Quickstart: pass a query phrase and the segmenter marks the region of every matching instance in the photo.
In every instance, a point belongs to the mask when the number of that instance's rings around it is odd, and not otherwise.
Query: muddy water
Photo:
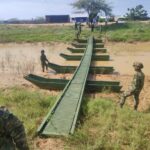
[[[38,67],[40,66],[40,52],[43,48],[45,51],[46,55],[50,62],[56,63],[59,64],[65,64],[65,62],[63,58],[58,55],[61,53],[68,53],[67,49],[66,51],[67,44],[51,43],[53,44],[44,44],[40,43],[34,44],[26,44],[28,43],[22,44],[18,44],[14,43],[12,44],[0,44],[0,61],[2,61],[2,60],[6,63],[13,63],[17,62],[21,63],[27,61],[31,61],[35,62]]]
[[[133,69],[132,65],[134,61],[138,61],[143,62],[144,67],[143,71],[146,75],[150,75],[150,52],[144,52],[146,53],[142,53],[137,55],[121,56],[112,56],[113,59],[114,57],[114,62],[113,60],[112,65],[116,68],[114,69],[118,72],[120,72],[120,74],[125,74],[129,75],[133,74]]]
[[[34,44],[28,43],[19,44],[15,43],[10,43],[12,44],[0,44],[0,86],[5,85],[13,85],[23,83],[25,82],[23,78],[22,77],[23,74],[32,73],[46,77],[53,78],[61,78],[70,79],[71,75],[70,74],[64,75],[55,74],[54,71],[53,71],[49,69],[49,73],[42,73],[41,69],[40,60],[40,53],[41,49],[44,49],[47,56],[50,62],[55,63],[61,65],[79,65],[79,61],[67,61],[63,58],[58,55],[61,53],[71,54],[72,53],[67,50],[68,44],[58,43],[53,43],[49,44],[43,43],[38,43]],[[150,42],[145,44],[142,43],[142,52],[139,50],[141,49],[139,43],[138,46],[134,44],[129,44],[121,46],[121,44],[107,44],[106,47],[108,47],[108,52],[110,55],[111,60],[109,61],[96,62],[92,62],[92,65],[97,66],[112,66],[114,67],[116,72],[118,72],[122,75],[133,75],[134,71],[132,65],[134,61],[139,61],[143,62],[144,66],[143,72],[147,75],[150,75],[150,71],[149,67],[150,63],[150,51],[147,50],[150,46]],[[94,79],[109,79],[110,76],[101,76],[99,75],[95,77],[94,78],[90,76],[89,78]],[[144,50],[144,45],[146,45]],[[135,48],[136,46],[136,50],[135,52]],[[116,78],[118,77],[114,77],[112,78]],[[128,50],[127,48],[128,45]]]
[[[12,86],[25,84],[28,85],[33,85],[23,79],[23,75],[30,73],[32,73],[43,76],[47,77],[47,73],[42,73],[41,69],[40,60],[40,53],[41,49],[44,49],[48,59],[49,59],[50,62],[56,63],[61,65],[65,64],[65,63],[64,59],[59,56],[60,53],[67,51],[66,48],[69,45],[65,44],[54,43],[48,44],[39,43],[33,44],[26,43],[22,44],[11,43],[9,44],[0,44],[0,88],[4,87],[8,87]],[[51,73],[52,77],[58,77],[53,73]],[[64,76],[60,77],[63,78],[64,78]]]
[[[67,49],[68,45],[69,44],[57,43],[52,43],[48,44],[42,43],[24,43],[20,44],[14,43],[10,43],[8,44],[0,44],[0,87],[12,86],[17,85],[25,84],[29,84],[29,82],[27,82],[23,79],[23,75],[31,73],[42,76],[50,78],[56,78],[69,79],[73,76],[69,74],[55,74],[54,70],[49,69],[48,74],[47,72],[43,73],[41,70],[41,66],[40,59],[41,50],[44,49],[47,57],[50,62],[55,63],[61,65],[74,65],[78,66],[79,65],[79,61],[67,61],[59,55],[60,53],[71,54]]]
[[[105,45],[106,49],[107,47],[110,53],[114,53],[115,55],[124,54],[124,53],[126,54],[127,52],[131,53],[129,52],[133,53],[150,51],[150,42],[139,42],[133,43],[117,42],[118,43],[114,42],[106,42]]]
[[[40,43],[32,44],[26,44],[28,43],[22,44],[18,44],[14,43],[12,44],[0,44],[0,62],[4,61],[6,63],[21,63],[29,61],[34,62],[36,70],[37,72],[40,68],[40,53],[41,49],[44,49],[47,56],[50,62],[55,63],[61,65],[79,65],[79,61],[67,61],[58,54],[62,53],[71,54],[66,48],[70,45],[58,43],[44,44]],[[105,46],[108,47],[108,52],[110,56],[110,61],[106,61],[98,62],[99,61],[92,62],[92,66],[114,66],[115,70],[121,74],[133,74],[133,70],[132,65],[134,61],[139,61],[143,62],[144,66],[143,72],[144,70],[145,74],[150,75],[150,71],[149,67],[150,63],[150,49],[148,52],[148,48],[150,48],[150,42],[145,44],[142,43],[140,48],[140,45],[130,44],[114,44],[110,43]],[[143,52],[139,52],[140,49],[144,49],[141,51]],[[145,49],[144,47],[143,45],[145,45]],[[128,45],[128,50],[127,48]],[[136,52],[135,50],[136,47]]]
[[[130,75],[134,73],[132,65],[134,61],[138,61],[143,62],[144,66],[143,72],[147,75],[150,75],[150,71],[149,67],[150,63],[150,42],[143,42],[129,43],[125,43],[119,42],[121,43],[108,42],[110,43],[106,43],[106,48],[108,48],[108,51],[112,60],[114,60],[111,63],[115,68],[117,72],[124,75],[125,74]]]
[[[49,61],[57,64],[64,65],[77,65],[80,63],[77,61],[66,61],[58,55],[61,53],[71,54],[66,48],[70,45],[66,44],[58,43],[44,44],[40,43],[32,44],[27,43],[23,44],[18,44],[12,43],[14,44],[0,44],[0,88],[7,88],[15,86],[15,85],[24,86],[28,88],[36,89],[37,87],[27,81],[23,78],[23,74],[28,72],[31,66],[31,73],[45,77],[54,78],[71,79],[72,75],[68,74],[64,75],[65,74],[55,74],[50,68],[48,72],[42,73],[41,69],[40,60],[40,53],[41,49],[45,49],[46,54]],[[141,110],[146,110],[150,105],[150,77],[150,71],[149,67],[150,63],[150,52],[149,48],[150,46],[150,42],[148,43],[141,43],[141,48],[139,43],[138,45],[135,44],[126,44],[122,43],[116,44],[108,43],[107,47],[109,51],[108,52],[110,55],[111,61],[95,62],[91,65],[102,66],[114,66],[117,72],[121,73],[121,76],[117,74],[111,75],[103,75],[89,76],[89,79],[98,80],[119,80],[123,86],[123,90],[126,90],[131,83],[134,71],[132,65],[134,61],[139,61],[143,62],[144,66],[143,72],[146,74],[146,78],[144,88],[141,93],[140,98],[141,100],[139,108]],[[118,97],[113,94],[109,94],[103,95],[103,92],[98,94],[94,94],[94,96],[101,97],[105,97],[112,96],[114,100],[118,100]],[[59,93],[55,91],[47,91],[52,95],[56,95]],[[133,105],[133,101],[128,101],[131,102]],[[32,67],[33,64],[34,70]],[[45,92],[45,90],[42,91]],[[136,47],[136,52],[135,50]]]
[[[133,53],[129,53],[121,55],[119,55],[109,54],[111,55],[110,57],[111,61],[97,62],[92,63],[97,66],[113,66],[115,70],[115,72],[117,72],[122,75],[131,75],[135,72],[134,71],[132,66],[134,61],[138,61],[143,62],[144,66],[143,72],[147,75],[150,75],[150,68],[149,70],[150,62],[150,52],[145,52],[139,53],[139,52],[135,54]]]

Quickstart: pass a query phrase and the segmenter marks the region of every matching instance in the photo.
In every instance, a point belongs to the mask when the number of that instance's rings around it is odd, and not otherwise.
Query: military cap
[[[44,52],[44,50],[41,50],[41,52]]]
[[[143,63],[139,62],[134,62],[133,65],[133,67],[137,66],[138,67],[141,69],[144,68]]]

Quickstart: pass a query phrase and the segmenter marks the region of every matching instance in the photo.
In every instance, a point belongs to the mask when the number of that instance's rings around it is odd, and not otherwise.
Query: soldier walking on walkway
[[[40,57],[42,69],[43,73],[45,71],[45,67],[47,71],[48,69],[48,64],[49,62],[45,54],[45,51],[43,50],[41,50],[41,56]]]
[[[77,40],[78,40],[82,30],[81,28],[81,24],[80,21],[77,25],[77,30],[75,30],[75,35]]]
[[[22,123],[18,118],[11,113],[3,106],[1,106],[0,109],[0,150],[17,150],[15,149],[22,150],[29,150],[28,144],[27,143],[26,136],[23,124]]]
[[[75,20],[75,24],[74,27],[76,31],[78,27],[78,25],[77,20],[76,22]]]
[[[79,34],[81,34],[82,29],[81,24],[81,22],[79,22],[78,25]]]
[[[133,78],[133,80],[131,86],[128,90],[123,93],[120,101],[120,107],[122,108],[125,102],[126,98],[132,95],[134,96],[134,110],[137,110],[139,102],[139,96],[142,89],[144,85],[144,80],[145,76],[143,72],[140,70],[144,67],[142,63],[140,62],[134,62],[133,66],[134,68],[136,73],[135,74]]]
[[[76,30],[75,33],[76,38],[78,41],[80,34],[79,30]]]
[[[91,25],[91,32],[95,31],[94,30],[94,28],[95,26],[93,22]]]

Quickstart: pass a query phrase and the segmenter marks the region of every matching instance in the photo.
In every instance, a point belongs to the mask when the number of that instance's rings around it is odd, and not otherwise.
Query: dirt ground
[[[37,140],[36,138],[35,146],[37,150],[37,146],[39,149],[40,150],[64,150],[64,144],[62,140],[57,138],[42,139],[38,138]]]
[[[37,75],[49,78],[60,78],[71,79],[72,75],[70,74],[56,74],[53,70],[49,69],[48,72],[43,73],[41,69],[40,60],[40,52],[43,48],[50,62],[55,63],[61,65],[79,65],[79,61],[66,61],[58,54],[63,53],[72,54],[66,49],[70,44],[58,43],[49,43],[51,44],[43,43],[33,43],[35,44],[27,43],[18,44],[16,43],[10,43],[8,44],[0,44],[0,88],[6,88],[16,86],[24,86],[30,88],[37,89],[34,85],[24,79],[23,76],[30,73],[33,73]],[[119,80],[122,86],[123,86],[122,90],[127,89],[131,82],[134,71],[132,65],[134,61],[139,61],[143,62],[144,66],[143,72],[145,73],[146,77],[144,89],[141,94],[142,99],[140,105],[140,110],[145,110],[147,105],[150,100],[149,83],[150,85],[150,71],[149,66],[150,62],[149,57],[150,59],[150,42],[134,43],[120,43],[106,42],[105,44],[111,59],[110,61],[97,62],[93,62],[92,65],[99,66],[113,66],[115,70],[114,74],[110,75],[103,75],[89,76],[89,79],[96,80]],[[53,91],[49,91],[50,95],[52,93],[59,94]],[[97,96],[101,96],[102,94],[98,92]]]
[[[27,43],[18,44],[16,43],[10,43],[8,44],[0,44],[0,88],[7,88],[15,86],[22,86],[27,88],[31,88],[35,90],[38,88],[23,78],[24,75],[31,73],[45,77],[50,78],[64,78],[69,79],[73,76],[69,74],[65,75],[61,74],[56,74],[53,70],[49,69],[48,72],[43,73],[41,69],[40,60],[40,52],[43,48],[50,62],[62,65],[78,65],[80,62],[66,61],[58,55],[62,53],[72,54],[66,49],[70,44],[56,43],[49,43],[51,44],[43,43],[33,43],[35,44]],[[107,62],[93,62],[93,65],[99,66],[114,66],[115,70],[114,74],[110,75],[97,75],[93,77],[90,74],[89,78],[95,80],[119,80],[122,86],[123,86],[122,90],[126,90],[131,83],[134,72],[132,65],[134,61],[139,61],[143,62],[144,66],[143,72],[144,72],[146,76],[144,88],[141,93],[140,100],[139,111],[144,111],[150,107],[150,71],[149,67],[150,63],[150,42],[134,43],[117,43],[105,42],[106,46],[110,55],[111,61]],[[63,144],[61,140],[57,139],[35,139],[35,145],[39,147],[39,150],[54,150],[63,150]],[[109,98],[113,99],[117,104],[119,99],[119,94],[109,93],[97,93],[95,94],[90,94],[91,97],[95,98],[99,97],[104,98]],[[132,97],[128,99],[127,104],[133,107],[133,102]],[[55,95],[59,93],[58,92],[50,91],[49,90],[49,94]]]

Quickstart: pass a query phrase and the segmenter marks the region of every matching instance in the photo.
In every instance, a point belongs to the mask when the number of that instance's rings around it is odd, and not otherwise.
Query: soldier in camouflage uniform
[[[6,109],[4,106],[1,106],[0,109],[0,150],[17,150],[15,149],[22,150],[29,150],[29,149],[26,138],[24,127],[20,120]]]
[[[95,31],[94,30],[94,28],[95,26],[93,22],[91,25],[91,32]]]
[[[80,34],[79,30],[76,30],[75,34],[77,35],[75,35],[77,40],[79,39]]]
[[[79,33],[80,35],[82,30],[81,23],[81,22],[79,22],[78,27]]]
[[[75,27],[74,25],[75,29],[76,31],[78,27],[78,24],[76,20],[75,23]]]
[[[142,89],[144,85],[144,80],[145,76],[143,72],[140,70],[143,68],[143,64],[139,62],[134,62],[133,66],[135,70],[136,73],[135,74],[133,78],[133,80],[131,86],[128,90],[129,91],[125,91],[122,95],[120,102],[120,107],[122,108],[125,102],[126,98],[132,95],[134,96],[134,108],[136,111],[139,103],[139,96]]]
[[[75,32],[76,36],[75,34],[77,40],[78,40],[81,33],[81,25],[80,21],[77,25],[77,30]]]
[[[45,71],[45,67],[47,71],[48,69],[48,64],[49,62],[45,54],[44,55],[44,50],[41,50],[41,56],[40,57],[42,69],[43,73]]]

